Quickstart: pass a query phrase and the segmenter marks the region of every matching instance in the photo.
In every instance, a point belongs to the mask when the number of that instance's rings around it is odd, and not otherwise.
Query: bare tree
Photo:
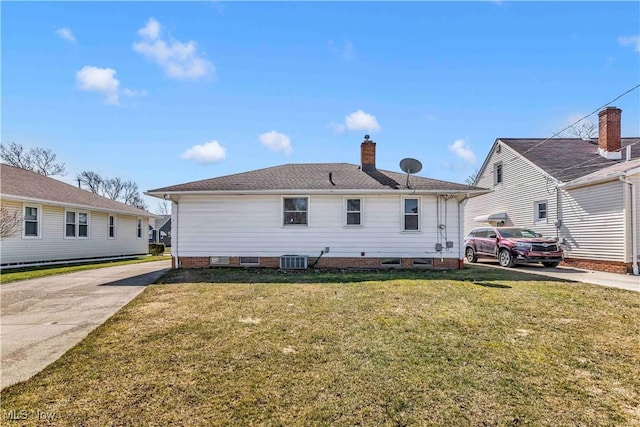
[[[14,235],[21,229],[22,217],[20,210],[16,209],[11,209],[6,205],[2,204],[0,207],[0,238],[6,238],[10,237]]]
[[[171,207],[170,203],[166,200],[162,200],[164,201],[159,202],[157,206],[156,213],[160,215],[170,215],[171,213]]]
[[[96,173],[91,171],[83,171],[75,178],[79,181],[80,185],[84,185],[85,189],[97,194],[101,194],[103,183],[102,177]]]
[[[114,200],[121,200],[124,188],[124,182],[120,178],[116,177],[117,178],[110,178],[102,180],[102,187],[104,195]]]
[[[479,171],[477,168],[474,172],[465,179],[465,183],[468,185],[473,186],[478,176]]]
[[[569,129],[569,133],[576,137],[578,137],[586,140],[595,138],[598,133],[598,126],[593,123],[589,122],[584,122],[573,126]]]
[[[104,177],[92,171],[82,171],[77,178],[82,188],[92,192],[117,201],[146,210],[147,206],[139,192],[138,185],[134,182],[130,180],[125,181],[119,177],[111,178]]]
[[[64,175],[65,171],[65,164],[57,162],[55,153],[49,149],[38,148],[33,148],[27,151],[22,145],[14,142],[6,144],[0,144],[0,158],[9,165],[29,170],[45,176]]]

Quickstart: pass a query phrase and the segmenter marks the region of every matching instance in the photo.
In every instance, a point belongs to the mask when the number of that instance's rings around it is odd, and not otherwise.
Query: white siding
[[[549,237],[559,237],[554,224],[557,219],[557,197],[554,183],[541,171],[522,158],[514,151],[505,145],[501,145],[501,152],[492,154],[476,185],[483,188],[493,189],[494,192],[472,198],[467,201],[465,208],[465,233],[476,227],[488,224],[474,222],[474,218],[478,216],[502,212],[506,212],[508,216],[507,225],[527,227]],[[534,202],[546,200],[548,214],[547,221],[541,222],[534,221]],[[498,162],[502,162],[503,168],[503,184],[494,185],[494,165]]]
[[[565,246],[569,252],[571,257],[604,260],[625,261],[625,241],[624,192],[623,184],[620,180],[592,186],[573,189],[563,192],[562,197],[562,214],[563,218],[562,235]]]
[[[442,230],[437,227],[436,197],[432,196],[408,196],[421,198],[421,227],[419,232],[402,232],[402,197],[398,195],[369,195],[365,196],[353,194],[363,200],[363,227],[344,227],[344,195],[308,195],[308,226],[282,226],[282,196],[277,195],[235,196],[183,196],[173,210],[172,224],[178,229],[172,235],[172,252],[181,256],[277,256],[288,254],[316,256],[327,247],[331,249],[324,257],[360,257],[363,251],[366,257],[441,257],[435,250],[436,241],[445,245],[445,238],[454,242],[454,248],[441,252],[444,258],[459,258],[458,245],[458,208],[456,200],[448,200],[446,220],[444,216],[445,204],[441,206],[441,223],[447,226]]]
[[[64,233],[65,220],[64,215],[65,207],[42,204],[41,225],[41,238],[37,239],[22,238],[22,231],[8,238],[3,238],[0,248],[0,260],[2,264],[23,263],[54,261],[59,260],[143,254],[148,252],[148,241],[146,232],[148,220],[143,218],[144,226],[142,239],[136,239],[136,216],[116,214],[116,239],[108,239],[108,212],[88,211],[90,215],[89,238],[65,238]],[[3,200],[3,203],[21,210],[24,204]]]

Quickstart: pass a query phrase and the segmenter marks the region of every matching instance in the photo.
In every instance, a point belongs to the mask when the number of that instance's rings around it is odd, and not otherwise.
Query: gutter
[[[432,190],[407,189],[387,190],[361,189],[344,189],[336,190],[328,189],[324,190],[302,189],[275,189],[273,190],[210,190],[170,191],[164,192],[160,191],[144,192],[145,195],[162,198],[166,195],[265,195],[289,195],[326,194],[342,194],[347,195],[358,194],[395,195],[399,194],[420,195],[431,195],[448,194],[465,195],[465,198],[489,193],[493,190],[484,189],[478,190],[446,190],[442,189]]]
[[[173,199],[170,194],[165,194],[161,197],[165,200],[170,200],[176,207],[175,211],[172,207],[171,213],[172,213],[171,217],[172,223],[171,244],[172,242],[171,249],[172,255],[175,259],[175,268],[178,269],[180,268],[179,253],[179,229],[178,225],[179,221],[179,205],[178,201]],[[175,218],[173,217],[175,212]]]
[[[628,185],[631,192],[631,222],[632,234],[631,232],[632,240],[632,267],[633,275],[637,276],[639,275],[638,256],[638,221],[637,214],[638,210],[637,207],[636,184],[632,181],[628,180],[626,175],[619,176],[619,180]]]

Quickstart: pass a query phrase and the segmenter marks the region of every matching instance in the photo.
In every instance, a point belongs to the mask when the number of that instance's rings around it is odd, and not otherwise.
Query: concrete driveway
[[[574,267],[566,267],[546,268],[539,264],[523,264],[515,266],[515,269],[522,272],[556,278],[564,280],[594,284],[602,286],[619,288],[633,291],[640,292],[640,277],[631,275],[626,275],[573,268]],[[504,269],[499,265],[497,261],[483,259],[478,261],[477,265],[481,265]]]
[[[10,283],[0,286],[0,389],[28,379],[56,360],[135,297],[170,268],[170,260],[103,268]]]

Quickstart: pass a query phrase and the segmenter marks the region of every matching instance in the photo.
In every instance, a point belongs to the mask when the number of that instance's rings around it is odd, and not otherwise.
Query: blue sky
[[[61,2],[2,2],[1,141],[52,149],[68,169],[62,180],[70,183],[84,169],[136,181],[143,190],[287,163],[344,162],[357,164],[364,133],[377,142],[377,167],[398,172],[400,159],[413,156],[424,163],[420,175],[461,183],[478,168],[497,137],[547,137],[640,83],[640,2]],[[622,109],[622,136],[640,136],[640,88],[612,103]],[[146,198],[152,211],[159,200]]]

